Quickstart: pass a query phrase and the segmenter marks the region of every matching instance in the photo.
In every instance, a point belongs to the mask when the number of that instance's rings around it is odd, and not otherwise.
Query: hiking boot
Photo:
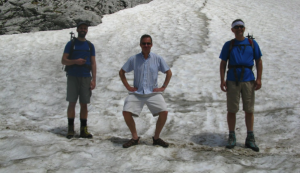
[[[153,145],[158,145],[166,148],[166,147],[170,146],[168,145],[170,144],[164,141],[160,138],[159,138],[155,140],[153,136],[152,139],[153,137]]]
[[[74,129],[74,125],[68,125],[68,132],[66,138],[70,139],[74,137],[75,133]]]
[[[92,138],[93,137],[92,134],[89,133],[87,127],[88,126],[84,126],[80,128],[80,137],[83,138]]]
[[[123,143],[123,148],[128,148],[135,145],[138,145],[140,137],[139,136],[137,140],[131,139],[127,142],[124,144]]]
[[[235,133],[229,133],[228,144],[227,142],[226,148],[231,149],[235,147],[236,145],[236,138]]]
[[[248,134],[246,139],[245,142],[245,146],[246,148],[250,148],[254,151],[259,152],[259,149],[255,143],[254,134],[252,133],[253,134]]]

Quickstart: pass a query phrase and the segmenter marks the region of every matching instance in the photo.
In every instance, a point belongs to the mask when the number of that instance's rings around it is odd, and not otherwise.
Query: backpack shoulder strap
[[[253,59],[255,59],[255,51],[253,39],[248,38],[248,40],[253,50]]]
[[[230,42],[229,49],[228,53],[227,60],[230,58],[230,54],[232,49],[234,45],[234,41],[236,40],[232,39]]]
[[[89,49],[92,56],[92,43],[88,40],[86,40],[89,46]]]
[[[248,38],[248,40],[252,48],[254,49],[254,44],[252,39]]]
[[[86,40],[91,50],[92,46],[92,43],[88,40]]]

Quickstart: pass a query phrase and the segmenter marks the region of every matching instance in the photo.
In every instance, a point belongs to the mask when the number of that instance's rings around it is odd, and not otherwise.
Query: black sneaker
[[[124,144],[123,143],[123,148],[128,148],[135,145],[138,145],[140,137],[139,136],[137,140],[132,139],[127,142]]]
[[[75,133],[74,129],[74,125],[69,125],[68,128],[68,132],[66,138],[70,139],[74,137]]]
[[[153,137],[153,145],[157,145],[167,148],[169,145],[170,144],[164,141],[160,138],[159,138],[155,140],[153,136],[152,139]]]
[[[254,134],[252,133],[253,134],[248,134],[246,139],[245,142],[245,146],[246,148],[250,148],[254,151],[259,152],[259,149],[255,143]]]
[[[227,142],[226,148],[231,149],[235,147],[236,145],[236,138],[235,133],[229,133],[228,144]]]

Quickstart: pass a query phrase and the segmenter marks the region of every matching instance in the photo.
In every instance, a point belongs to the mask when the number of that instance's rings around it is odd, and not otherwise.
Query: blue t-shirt
[[[93,44],[91,44],[92,51],[91,52],[90,49],[89,45],[87,41],[81,41],[77,39],[75,39],[74,49],[72,55],[73,56],[68,58],[71,59],[80,59],[78,58],[86,59],[86,63],[87,65],[91,65],[91,56],[95,56],[95,49]],[[67,75],[78,77],[91,77],[90,71],[87,67],[78,65],[74,65],[68,70]],[[70,40],[66,45],[64,51],[64,53],[70,53],[71,44],[72,44]],[[92,52],[92,55],[91,53]]]
[[[163,58],[158,55],[151,52],[150,53],[147,59],[145,59],[142,53],[137,54],[129,58],[129,60],[123,65],[122,69],[126,72],[130,72],[134,69],[134,87],[138,89],[138,90],[133,93],[137,94],[149,94],[153,93],[153,89],[158,87],[157,81],[158,79],[158,72],[160,71],[164,73],[170,69],[168,65],[166,63]]]
[[[253,57],[253,49],[247,37],[243,41],[239,41],[235,39],[234,44],[230,53],[230,59],[228,59],[230,65],[236,65],[253,66],[254,62],[253,58],[256,60],[260,59],[262,55],[261,51],[259,47],[259,46],[255,40],[254,41],[253,39],[255,56]],[[225,43],[223,47],[219,58],[222,60],[227,61],[229,51],[230,43],[232,41],[229,41]],[[253,73],[251,69],[247,68],[245,68],[244,75],[242,81],[243,82],[251,81],[255,80],[254,74]],[[227,80],[230,81],[234,81],[236,80],[234,74],[234,69],[229,69],[227,73]],[[237,68],[236,70],[239,81],[240,81],[242,68]],[[236,45],[249,45],[247,46],[238,46]]]

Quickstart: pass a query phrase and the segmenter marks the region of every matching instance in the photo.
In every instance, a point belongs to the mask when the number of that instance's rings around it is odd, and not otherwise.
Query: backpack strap
[[[230,60],[230,55],[232,48],[233,48],[235,39],[232,39],[230,42],[228,55],[227,58],[227,60]]]
[[[72,55],[74,50],[75,42],[75,38],[76,40],[75,36],[71,41],[71,44],[69,54],[68,59],[72,59]],[[65,72],[69,72],[67,71],[69,70],[71,66],[69,65],[65,65],[64,70]]]
[[[90,56],[90,61],[91,61],[92,51],[92,43],[90,41],[86,40],[89,46]],[[86,65],[83,65],[91,71],[92,70],[91,65],[84,64]],[[93,62],[91,62],[91,63],[92,63]]]
[[[75,39],[77,38],[73,38],[71,41],[71,44],[70,51],[68,59],[72,59],[72,55],[74,50],[75,43]]]
[[[252,48],[254,49],[254,47],[253,40],[249,38],[248,39],[248,40]]]
[[[90,54],[91,56],[92,54],[92,43],[88,40],[86,40],[89,46]]]
[[[249,38],[248,39],[248,40],[253,50],[253,60],[255,60],[255,51],[253,39]]]

